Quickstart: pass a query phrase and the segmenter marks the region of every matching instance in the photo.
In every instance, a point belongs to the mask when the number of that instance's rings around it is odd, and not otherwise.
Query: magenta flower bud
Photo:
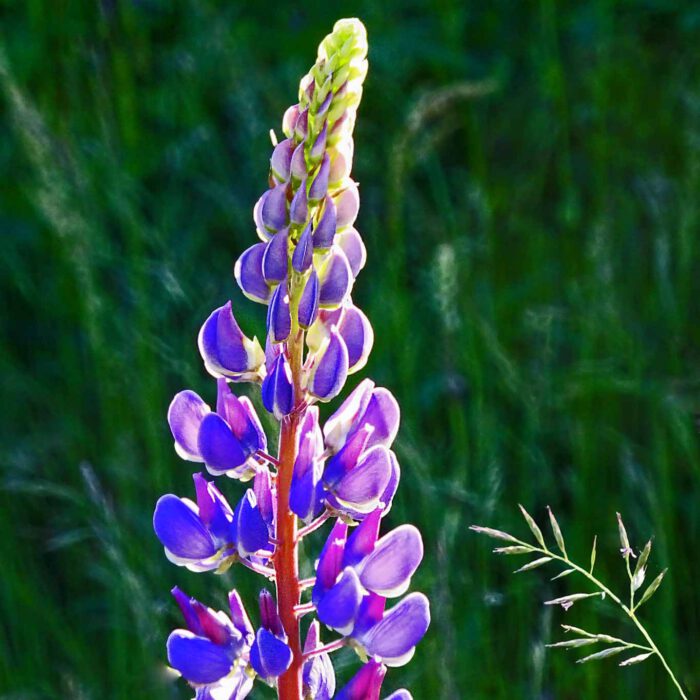
[[[303,181],[307,176],[307,169],[305,155],[305,145],[302,141],[295,149],[292,156],[290,168],[292,177],[296,182]]]
[[[264,251],[262,259],[262,273],[264,278],[268,285],[273,285],[279,283],[286,278],[288,270],[288,228],[282,229],[271,238]]]
[[[267,324],[270,342],[279,343],[284,341],[288,338],[291,331],[291,321],[290,302],[286,283],[281,283],[275,290],[269,303],[267,318]]]
[[[289,138],[278,143],[273,152],[270,163],[271,171],[280,183],[286,182],[290,176],[291,160],[295,147],[294,141]]]
[[[382,515],[382,510],[378,508],[367,515],[365,519],[354,529],[348,538],[345,545],[343,557],[343,566],[350,566],[355,567],[373,552],[378,538]]]
[[[301,225],[306,222],[308,215],[308,204],[306,188],[306,182],[304,179],[300,184],[298,189],[293,198],[290,207],[290,220],[292,224]]]
[[[260,216],[264,227],[271,232],[275,232],[283,228],[287,222],[287,184],[279,184],[272,188],[267,196],[261,204]]]
[[[234,267],[234,276],[245,296],[256,302],[267,304],[271,295],[271,291],[264,278],[262,267],[263,258],[266,248],[266,243],[258,243],[247,249],[238,259]]]
[[[327,195],[324,202],[323,212],[319,221],[314,231],[314,248],[322,250],[327,249],[331,247],[336,233],[337,223],[336,207],[332,199]]]
[[[352,271],[352,275],[355,279],[365,265],[366,261],[366,249],[361,237],[354,227],[341,231],[335,240],[337,244],[345,254],[349,262]]]
[[[308,271],[312,264],[313,257],[312,225],[310,222],[304,230],[296,246],[292,256],[292,266],[296,272],[302,274]]]
[[[306,283],[300,299],[298,311],[298,320],[300,327],[306,330],[316,321],[319,310],[319,293],[320,289],[317,272],[312,269],[311,273]]]
[[[274,361],[271,368],[262,385],[262,402],[267,411],[273,414],[279,422],[292,411],[294,398],[291,370],[285,355],[281,352]]]
[[[347,187],[334,197],[337,213],[337,227],[340,228],[353,225],[357,217],[359,210],[359,191],[356,183],[350,181]]]
[[[339,247],[334,246],[329,254],[322,264],[319,270],[320,290],[320,304],[322,308],[334,308],[340,305],[346,298],[350,294],[354,280],[348,259]]]
[[[381,688],[386,672],[386,667],[371,658],[368,663],[364,664],[355,675],[339,692],[336,697],[336,700],[379,700]]]
[[[310,186],[308,196],[309,200],[313,202],[318,202],[326,196],[328,188],[330,169],[330,159],[327,153],[325,153],[313,179]]]
[[[348,351],[336,328],[332,328],[329,336],[316,354],[308,383],[308,389],[311,394],[321,401],[329,401],[340,393],[346,381],[348,370]]]
[[[217,309],[210,315],[203,325],[198,336],[198,347],[208,372],[216,377],[225,376],[237,381],[251,381],[256,379],[264,359],[264,353],[256,337],[250,340],[242,332],[236,321],[232,311],[232,305],[230,301],[223,306]]]

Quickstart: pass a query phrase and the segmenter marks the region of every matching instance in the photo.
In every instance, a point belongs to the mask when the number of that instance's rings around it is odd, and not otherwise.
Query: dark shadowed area
[[[473,522],[528,534],[516,506],[522,502],[544,527],[547,504],[556,512],[571,554],[586,564],[594,535],[598,534],[598,574],[616,590],[627,587],[614,514],[622,512],[635,550],[654,537],[648,580],[668,566],[664,585],[639,613],[692,695],[700,691],[700,433],[700,9],[697,4],[657,0],[602,0],[584,3],[440,0],[434,2],[264,3],[164,0],[81,2],[26,0],[0,8],[0,231],[2,421],[0,425],[0,699],[186,699],[190,690],[166,673],[164,640],[181,619],[168,591],[175,584],[219,609],[233,585],[250,597],[259,581],[238,567],[221,576],[199,575],[169,565],[150,526],[154,503],[163,492],[190,493],[191,468],[176,457],[164,415],[174,393],[188,386],[211,400],[213,387],[196,350],[196,333],[209,312],[231,298],[242,326],[264,336],[264,309],[243,298],[232,277],[233,260],[255,240],[251,208],[266,185],[272,127],[277,131],[322,38],[342,15],[360,16],[368,29],[370,70],[355,134],[355,168],[363,200],[357,225],[366,242],[369,260],[353,294],[375,326],[376,343],[365,374],[395,392],[404,413],[396,448],[404,474],[388,525],[411,521],[423,531],[427,557],[413,584],[433,601],[433,625],[411,664],[388,674],[385,690],[408,686],[417,699],[489,699],[673,698],[673,690],[657,659],[620,670],[617,658],[577,665],[582,653],[543,647],[563,638],[562,623],[636,640],[607,601],[578,603],[566,612],[541,602],[592,587],[574,576],[550,582],[558,567],[511,575],[525,561],[491,555],[492,542],[467,530]],[[349,650],[337,662],[342,679],[352,674],[358,662]],[[321,539],[304,550],[309,572]],[[223,484],[234,499],[241,486]],[[258,687],[252,698],[273,697]]]

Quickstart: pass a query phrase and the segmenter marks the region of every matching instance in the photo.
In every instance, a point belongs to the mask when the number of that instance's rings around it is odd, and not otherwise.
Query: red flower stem
[[[281,427],[277,489],[277,537],[278,543],[274,559],[278,609],[293,657],[291,665],[278,681],[278,700],[302,700],[302,677],[303,657],[300,638],[299,620],[295,609],[300,603],[301,591],[299,580],[297,538],[297,518],[290,508],[290,493],[296,452],[297,434],[303,415],[301,411],[295,410],[283,419]],[[295,408],[302,405],[301,375],[303,344],[303,334],[297,323],[298,300],[292,295],[291,305],[292,328],[287,345],[294,386]]]

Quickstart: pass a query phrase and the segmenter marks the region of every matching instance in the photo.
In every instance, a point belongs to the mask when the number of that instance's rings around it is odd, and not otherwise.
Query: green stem
[[[595,586],[609,597],[619,606],[635,625],[644,637],[653,653],[658,657],[667,673],[674,684],[683,700],[688,700],[687,696],[679,682],[662,654],[656,645],[648,632],[636,616],[634,611],[623,603],[622,600],[590,572],[576,564],[567,557],[561,556],[551,551],[545,547],[536,547],[529,543],[517,540],[518,544],[529,548],[532,552],[539,553],[559,561],[572,568],[592,582]]]

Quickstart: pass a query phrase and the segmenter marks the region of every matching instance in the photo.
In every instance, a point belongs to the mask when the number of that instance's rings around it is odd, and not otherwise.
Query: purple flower
[[[188,597],[177,586],[172,592],[183,614],[187,628],[175,630],[168,638],[167,647],[169,663],[197,688],[197,699],[215,698],[223,687],[224,692],[232,691],[224,697],[240,699],[247,696],[252,686],[252,680],[245,671],[250,647],[253,641],[253,631],[237,592],[233,591],[229,595],[231,618],[221,611],[215,611]]]
[[[316,700],[330,700],[334,695],[336,687],[335,675],[331,659],[327,653],[321,653],[313,656],[304,663],[303,670],[303,682],[304,696]],[[303,651],[305,655],[322,647],[320,637],[320,627],[318,621],[314,620],[308,629]]]
[[[239,557],[247,557],[254,553],[269,547],[269,530],[258,507],[254,492],[249,489],[233,511],[220,491],[200,474],[194,474],[194,479],[197,502],[170,494],[163,495],[157,502],[153,518],[154,529],[165,549],[166,556],[174,563],[196,572],[225,569]]]
[[[338,452],[349,438],[358,431],[369,426],[373,429],[367,446],[382,445],[389,448],[396,437],[400,420],[399,406],[392,394],[387,389],[375,386],[373,381],[365,378],[347,398],[339,408],[326,422],[323,429],[326,447],[334,453]]]
[[[298,445],[290,493],[290,508],[302,520],[309,522],[319,515],[324,505],[324,490],[321,480],[323,468],[323,455],[324,449],[323,438],[318,421],[318,407],[312,406],[307,409],[301,424],[299,431]]]
[[[336,328],[333,328],[313,358],[307,386],[309,392],[318,399],[325,402],[330,400],[339,394],[343,387],[348,374],[349,360],[347,348]]]
[[[428,599],[421,593],[410,593],[389,611],[384,611],[386,599],[375,593],[369,593],[362,601],[356,620],[355,627],[352,633],[353,645],[363,655],[377,659],[388,666],[395,667],[402,666],[410,661],[415,651],[415,647],[425,634],[430,624],[430,615]]]
[[[226,474],[239,479],[253,474],[257,466],[254,456],[257,451],[266,449],[266,438],[252,403],[247,397],[235,397],[225,379],[218,379],[217,384],[217,410],[213,413],[197,394],[189,390],[178,393],[171,402],[168,412],[168,420],[175,442],[175,450],[183,459],[205,463],[208,471],[214,475]]]
[[[284,353],[280,352],[272,361],[269,372],[262,384],[262,402],[267,411],[273,414],[278,421],[291,412],[294,404],[294,392],[292,381],[291,369]]]
[[[262,589],[260,597],[261,627],[257,630],[254,641],[250,650],[250,663],[258,675],[268,683],[273,683],[275,679],[288,669],[292,661],[292,653],[287,643],[287,638],[284,632],[274,599],[268,591]]]
[[[236,381],[255,381],[259,379],[259,373],[265,359],[264,353],[257,338],[249,339],[242,332],[236,321],[229,301],[222,307],[215,310],[203,324],[198,337],[198,346],[207,370],[215,377],[227,377]]]
[[[336,700],[379,700],[381,687],[386,673],[386,667],[374,660],[370,660],[368,663],[364,664],[348,683],[341,689],[336,697]]]

